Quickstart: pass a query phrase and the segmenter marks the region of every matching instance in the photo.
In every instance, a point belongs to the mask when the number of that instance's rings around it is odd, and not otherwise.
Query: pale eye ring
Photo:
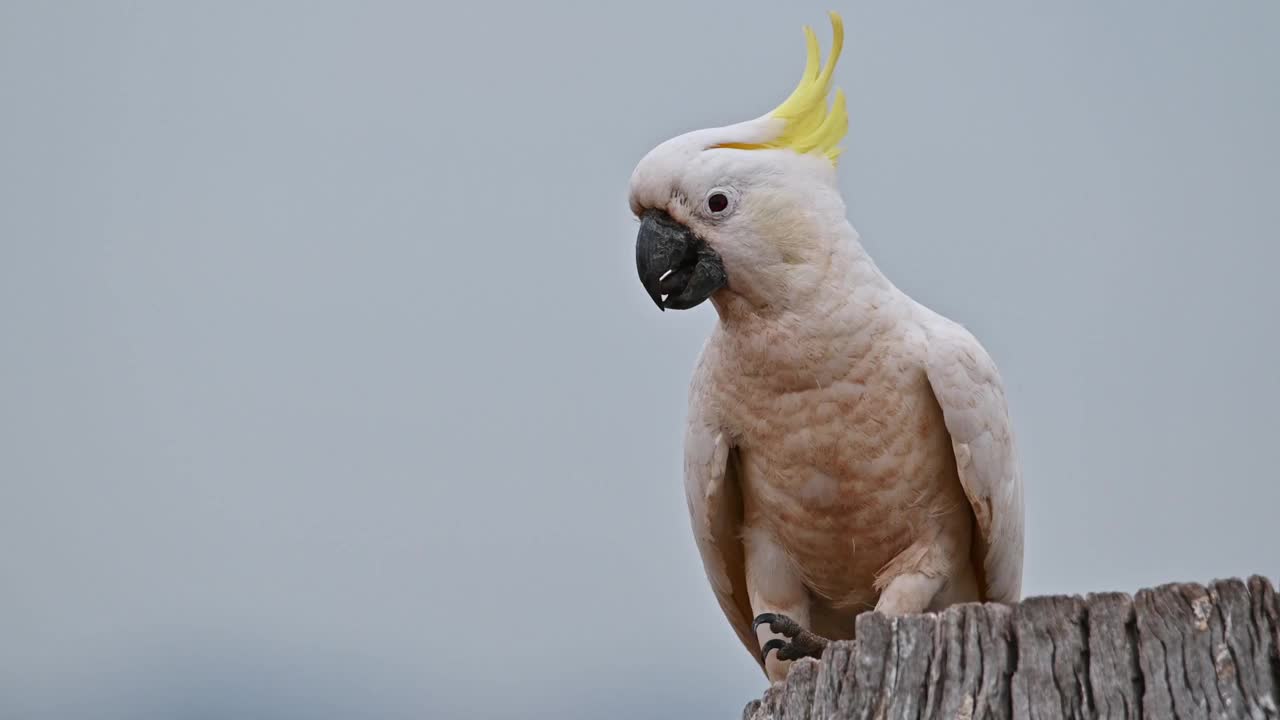
[[[727,216],[732,211],[735,204],[736,194],[731,188],[725,188],[717,187],[710,190],[705,197],[704,204],[707,211],[712,217],[719,218]]]

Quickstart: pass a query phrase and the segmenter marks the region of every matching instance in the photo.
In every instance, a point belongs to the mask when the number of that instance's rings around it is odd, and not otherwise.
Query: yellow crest
[[[837,12],[829,12],[833,32],[833,43],[830,56],[825,66],[820,66],[820,49],[816,35],[811,27],[804,27],[807,45],[807,61],[801,80],[790,96],[768,115],[773,118],[782,120],[785,124],[780,134],[773,139],[763,143],[726,143],[716,147],[747,149],[785,148],[800,153],[818,152],[826,156],[834,165],[841,151],[838,144],[847,132],[848,119],[844,93],[837,89],[830,109],[827,104],[827,96],[831,88],[833,73],[843,46],[843,20]]]

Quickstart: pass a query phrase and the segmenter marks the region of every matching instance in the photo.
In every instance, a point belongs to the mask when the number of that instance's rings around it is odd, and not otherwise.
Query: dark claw
[[[774,638],[765,643],[761,651],[761,662],[766,663],[769,652],[776,650],[780,651],[787,645],[786,641],[779,638]]]
[[[773,613],[762,613],[753,620],[752,630],[754,634],[760,625],[768,623],[772,632],[779,632],[773,626],[779,617]]]
[[[768,624],[770,631],[777,633],[789,638],[793,638],[804,631],[803,627],[789,616],[772,613],[762,613],[756,617],[753,623],[753,633],[760,625]]]
[[[762,625],[767,625],[771,632],[777,633],[785,637],[771,639],[762,646],[760,656],[762,664],[766,662],[770,651],[777,651],[777,658],[782,661],[796,660],[805,657],[819,658],[829,641],[807,630],[789,616],[772,613],[762,613],[753,620],[753,633]]]

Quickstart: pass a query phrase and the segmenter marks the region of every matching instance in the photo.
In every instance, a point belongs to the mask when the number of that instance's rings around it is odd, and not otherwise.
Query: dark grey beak
[[[703,302],[717,290],[728,283],[721,257],[690,230],[660,210],[648,210],[643,214],[636,244],[636,260],[640,280],[659,309],[689,309]]]

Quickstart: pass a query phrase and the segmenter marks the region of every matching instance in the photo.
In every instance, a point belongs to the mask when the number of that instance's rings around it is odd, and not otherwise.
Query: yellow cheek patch
[[[827,104],[827,97],[831,87],[834,69],[842,50],[844,35],[842,17],[833,11],[829,13],[833,31],[833,43],[831,53],[825,66],[821,66],[818,40],[812,28],[804,27],[807,46],[806,66],[799,84],[787,99],[770,113],[769,117],[785,121],[781,133],[773,139],[762,143],[723,143],[714,147],[747,150],[772,149],[789,149],[799,153],[819,153],[827,157],[834,166],[841,151],[838,145],[847,132],[848,119],[844,93],[837,89],[830,109]]]
[[[820,249],[816,242],[823,236],[816,231],[809,216],[799,209],[804,207],[803,199],[791,194],[763,193],[754,197],[751,206],[751,226],[778,251],[784,263],[790,265],[802,264],[810,261],[814,252]]]

